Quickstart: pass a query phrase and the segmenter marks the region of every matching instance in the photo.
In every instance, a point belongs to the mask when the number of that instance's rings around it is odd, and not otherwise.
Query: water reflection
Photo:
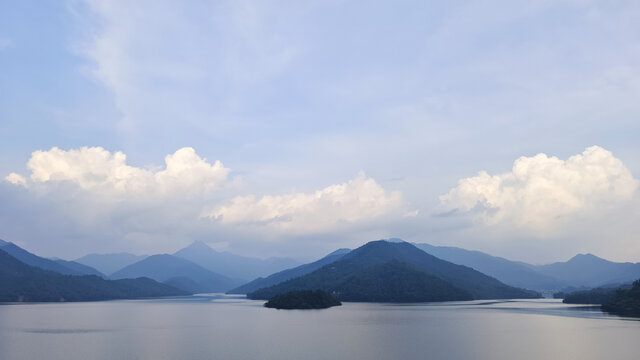
[[[623,318],[601,312],[597,307],[568,305],[553,299],[402,304],[346,303],[342,306],[325,310],[305,311],[281,311],[263,308],[263,301],[246,300],[242,297],[217,294],[203,294],[195,296],[147,300],[116,301],[84,303],[14,305],[0,306],[0,359],[204,359],[353,359],[542,359],[564,358],[575,359],[637,359],[640,354],[640,323],[635,319]]]

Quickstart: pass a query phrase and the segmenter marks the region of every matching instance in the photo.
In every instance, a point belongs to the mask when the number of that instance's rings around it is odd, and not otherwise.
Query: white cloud
[[[20,175],[15,173],[10,173],[9,175],[5,177],[5,180],[11,183],[11,184],[18,185],[26,186],[26,179]]]
[[[204,215],[225,224],[236,224],[242,226],[253,226],[279,230],[299,234],[309,234],[330,231],[350,225],[369,222],[387,216],[401,215],[398,211],[404,207],[404,203],[399,192],[386,192],[374,179],[366,177],[362,172],[358,177],[342,184],[332,185],[320,190],[310,193],[293,193],[285,195],[256,197],[252,195],[236,197],[229,204],[218,207]]]
[[[638,187],[638,180],[634,178],[625,165],[610,152],[598,146],[588,147],[582,154],[571,156],[567,161],[541,154],[530,157],[521,157],[515,161],[511,172],[495,175],[482,171],[476,176],[460,180],[458,186],[439,198],[446,211],[469,212],[486,225],[499,225],[524,229],[542,234],[547,234],[578,217],[601,214],[631,201]]]
[[[229,244],[229,250],[236,251],[243,248],[250,253],[259,248],[265,250],[272,241],[305,244],[310,237],[340,239],[353,238],[357,235],[367,239],[388,236],[389,226],[417,213],[409,210],[400,193],[386,190],[373,179],[362,174],[349,181],[307,193],[296,192],[285,195],[239,196],[248,193],[229,175],[230,171],[218,161],[210,162],[188,147],[166,156],[164,166],[139,167],[129,164],[125,153],[108,151],[100,147],[88,147],[66,150],[55,147],[45,151],[35,151],[27,163],[29,174],[10,173],[0,185],[0,196],[10,200],[0,202],[0,225],[8,235],[38,238],[53,238],[80,253],[120,245],[107,251],[134,249],[141,251],[173,251],[196,239]]]
[[[27,165],[31,173],[29,183],[23,176],[13,173],[6,177],[9,182],[26,186],[56,182],[68,182],[83,190],[102,193],[107,196],[124,198],[150,195],[155,196],[176,194],[181,196],[209,192],[222,186],[227,179],[230,170],[224,167],[220,161],[216,161],[212,164],[205,159],[198,156],[193,148],[187,147],[177,150],[174,154],[166,155],[164,169],[154,170],[127,165],[125,153],[119,152],[112,153],[100,147],[83,147],[79,149],[63,150],[55,147],[47,151],[34,151]]]

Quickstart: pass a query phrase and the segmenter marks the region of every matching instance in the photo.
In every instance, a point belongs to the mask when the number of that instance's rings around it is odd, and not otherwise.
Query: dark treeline
[[[640,280],[636,280],[632,285],[626,285],[616,288],[598,288],[590,290],[579,291],[566,294],[562,293],[554,294],[554,297],[562,297],[564,303],[573,304],[597,304],[601,305],[602,310],[608,312],[621,315],[636,316],[640,316]]]
[[[115,299],[135,298],[165,296],[187,295],[187,293],[170,286],[162,284],[150,279],[146,278],[115,280],[106,280],[98,276],[92,275],[77,276],[60,274],[55,272],[44,270],[24,264],[0,249],[0,302],[48,302],[71,301],[91,301]]]
[[[621,315],[640,316],[640,280],[637,280],[633,283],[631,288],[620,288],[615,291],[612,297],[602,304],[602,309],[605,311]]]
[[[271,298],[264,306],[269,308],[284,309],[322,309],[342,305],[340,301],[337,300],[328,293],[320,290],[304,290],[300,291],[294,291]]]

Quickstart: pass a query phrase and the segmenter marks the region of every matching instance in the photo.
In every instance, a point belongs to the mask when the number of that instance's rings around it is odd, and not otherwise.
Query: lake
[[[394,304],[346,303],[342,306],[323,310],[278,310],[261,307],[264,302],[223,295],[204,295],[169,299],[137,300],[73,303],[0,305],[0,360],[20,359],[77,360],[100,359],[118,360],[135,359],[364,359],[537,359],[640,359],[640,321],[608,315],[592,307],[566,305],[557,300],[477,301],[402,305]]]

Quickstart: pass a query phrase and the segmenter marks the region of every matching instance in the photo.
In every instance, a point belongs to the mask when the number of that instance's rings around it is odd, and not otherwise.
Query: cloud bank
[[[371,228],[382,229],[382,225],[401,220],[408,207],[399,192],[387,191],[373,179],[361,173],[353,179],[310,192],[293,192],[282,195],[246,195],[248,191],[219,160],[209,161],[190,147],[182,148],[165,157],[163,166],[132,166],[123,152],[112,152],[101,147],[85,147],[67,150],[54,147],[49,150],[34,151],[26,166],[28,174],[9,173],[0,187],[1,213],[5,214],[0,228],[9,239],[30,241],[33,236],[42,244],[42,237],[53,238],[56,244],[79,250],[78,254],[98,251],[104,246],[114,251],[141,249],[145,252],[150,248],[172,251],[196,239],[230,243],[230,250],[242,251],[235,246],[259,248],[272,240],[287,240],[291,243],[306,236],[325,236],[343,239],[360,231],[371,232]]]
[[[297,234],[315,233],[328,228],[338,229],[359,222],[368,222],[401,210],[405,206],[400,192],[393,192],[387,193],[375,180],[360,173],[356,178],[345,183],[329,186],[311,193],[293,193],[285,195],[257,197],[253,195],[236,197],[228,204],[219,207],[204,215],[225,224],[234,224],[244,226],[266,227],[283,231],[290,231]]]
[[[188,195],[207,193],[221,187],[227,180],[230,169],[224,167],[220,160],[211,163],[197,155],[194,149],[189,147],[182,148],[165,157],[165,166],[161,171],[128,165],[126,155],[120,151],[112,153],[100,147],[84,147],[67,151],[54,147],[47,151],[34,151],[26,166],[31,172],[28,180],[19,174],[11,173],[5,179],[15,185],[30,187],[41,184],[60,182],[67,182],[76,186],[80,189],[123,199],[142,196],[161,196],[173,194]]]
[[[440,197],[440,201],[445,210],[469,214],[477,221],[484,225],[526,230],[542,235],[550,235],[562,225],[581,217],[598,216],[626,204],[633,199],[638,187],[638,180],[634,178],[628,168],[610,152],[598,146],[591,146],[582,153],[564,160],[541,153],[531,157],[521,157],[515,161],[510,172],[493,176],[482,170],[477,176],[461,179],[456,187]]]

